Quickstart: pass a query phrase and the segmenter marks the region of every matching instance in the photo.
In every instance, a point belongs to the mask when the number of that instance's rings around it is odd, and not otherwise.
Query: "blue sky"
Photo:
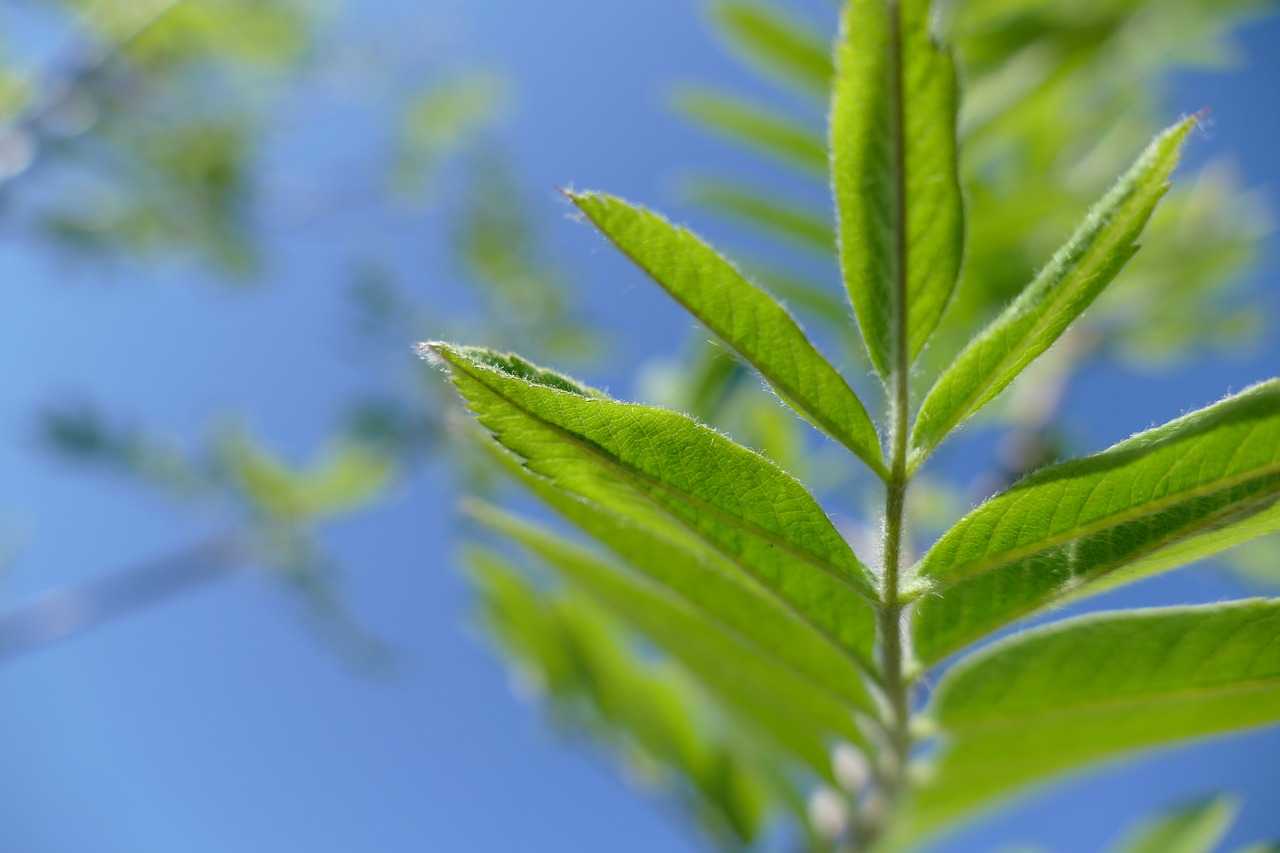
[[[326,544],[345,567],[350,604],[363,621],[401,650],[402,665],[388,677],[369,677],[344,666],[308,626],[296,603],[268,580],[248,574],[205,586],[129,618],[5,664],[0,679],[0,849],[34,853],[213,851],[683,851],[696,849],[660,806],[622,781],[607,760],[561,741],[531,706],[514,698],[504,673],[470,622],[468,591],[455,570],[454,472],[434,463],[398,485],[382,507],[326,533]],[[385,364],[351,342],[344,274],[351,246],[387,251],[424,271],[407,286],[444,316],[465,299],[440,256],[441,211],[422,232],[385,213],[341,209],[303,227],[266,221],[272,255],[270,287],[250,293],[230,292],[192,264],[89,271],[0,238],[0,364],[5,365],[0,393],[0,526],[19,547],[0,588],[0,603],[161,556],[215,530],[218,519],[50,460],[36,447],[34,414],[57,402],[91,399],[170,434],[188,437],[231,408],[267,439],[300,459],[317,449],[345,398],[380,382]],[[386,45],[408,68],[496,68],[514,81],[513,113],[502,131],[553,247],[582,283],[586,311],[615,330],[609,354],[587,377],[623,396],[635,391],[629,365],[677,350],[692,324],[586,230],[569,222],[554,185],[601,188],[696,219],[673,191],[680,172],[725,159],[724,148],[674,118],[665,104],[672,82],[687,78],[741,80],[737,67],[710,42],[697,2],[630,3],[378,0],[346,16],[351,36]],[[1198,745],[1064,786],[937,848],[938,853],[993,849],[1008,841],[1039,841],[1062,853],[1096,850],[1138,811],[1219,789],[1237,790],[1247,803],[1233,841],[1280,837],[1280,815],[1274,808],[1280,732],[1269,731]],[[1170,118],[1210,105],[1214,124],[1190,156],[1231,155],[1248,184],[1279,190],[1280,21],[1272,17],[1242,34],[1248,62],[1229,74],[1187,74],[1176,82]],[[1177,375],[1087,374],[1073,386],[1067,412],[1087,446],[1098,447],[1280,371],[1280,340],[1274,336],[1244,359],[1210,360]],[[323,174],[340,186],[381,149],[367,121],[385,106],[375,79],[360,88],[299,94],[271,138],[270,170],[285,183]],[[1129,605],[1238,597],[1246,592],[1220,574],[1197,569],[1114,596],[1110,603]],[[1273,328],[1280,327],[1280,255],[1273,237],[1255,280]]]

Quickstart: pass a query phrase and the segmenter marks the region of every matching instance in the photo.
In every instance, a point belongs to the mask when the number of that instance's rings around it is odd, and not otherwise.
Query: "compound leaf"
[[[1169,176],[1177,163],[1181,144],[1197,121],[1191,117],[1172,127],[1154,141],[1125,176],[1092,209],[1075,233],[1020,295],[967,346],[934,385],[925,398],[911,438],[913,461],[916,465],[952,431],[1002,392],[1019,373],[1053,344],[1116,276],[1138,249],[1138,240],[1168,185]]]
[[[748,281],[736,268],[687,229],[676,227],[656,214],[607,195],[595,193],[569,193],[571,200],[613,243],[671,295],[759,371],[785,401],[822,430],[846,446],[882,477],[886,475],[877,433],[863,405],[836,369],[820,354],[791,315],[769,295]]]
[[[930,593],[919,599],[914,627],[915,648],[922,662],[931,663],[974,640],[1065,595],[1090,592],[1093,583],[1129,579],[1207,555],[1280,527],[1280,396],[1280,380],[1271,380],[1223,401],[1125,441],[1100,454],[1042,469],[967,515],[929,550],[915,569],[919,580]]]
[[[963,207],[958,172],[956,129],[958,95],[954,62],[950,54],[938,46],[930,32],[929,0],[848,0],[837,47],[837,70],[831,114],[832,179],[838,220],[837,237],[842,273],[873,365],[882,378],[911,365],[929,339],[950,300],[958,278],[963,247]],[[898,364],[901,355],[909,364]]]
[[[448,366],[453,382],[479,420],[502,445],[522,459],[530,470],[552,480],[557,486],[659,530],[675,528],[692,531],[727,558],[740,571],[787,604],[793,612],[864,662],[869,660],[874,637],[873,592],[869,574],[805,487],[767,460],[684,415],[652,407],[617,402],[517,358],[485,350],[432,343],[423,348]]]

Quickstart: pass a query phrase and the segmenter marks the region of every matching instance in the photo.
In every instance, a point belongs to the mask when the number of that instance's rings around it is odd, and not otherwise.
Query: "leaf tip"
[[[443,368],[447,365],[446,352],[451,350],[448,344],[441,341],[427,341],[414,344],[413,348],[416,355],[433,366]]]

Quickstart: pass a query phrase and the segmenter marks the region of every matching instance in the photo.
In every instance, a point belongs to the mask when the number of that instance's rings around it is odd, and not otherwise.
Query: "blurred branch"
[[[251,551],[243,537],[233,534],[223,534],[158,560],[36,595],[25,602],[0,614],[0,665],[24,653],[45,647],[65,638],[82,633],[237,570],[249,559]]]

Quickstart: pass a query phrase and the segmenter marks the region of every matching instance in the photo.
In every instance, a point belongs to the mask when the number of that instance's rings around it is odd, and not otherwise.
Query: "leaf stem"
[[[906,647],[903,625],[904,605],[900,593],[900,576],[905,530],[905,504],[912,473],[908,469],[910,345],[909,332],[906,164],[901,31],[901,13],[898,0],[889,0],[887,7],[890,23],[893,123],[896,253],[894,292],[894,360],[888,404],[891,427],[890,476],[886,483],[881,601],[878,607],[878,625],[881,684],[887,700],[888,747],[880,759],[878,775],[885,814],[868,827],[863,843],[868,845],[883,828],[883,821],[891,815],[902,792],[911,748],[909,687],[903,671]]]

